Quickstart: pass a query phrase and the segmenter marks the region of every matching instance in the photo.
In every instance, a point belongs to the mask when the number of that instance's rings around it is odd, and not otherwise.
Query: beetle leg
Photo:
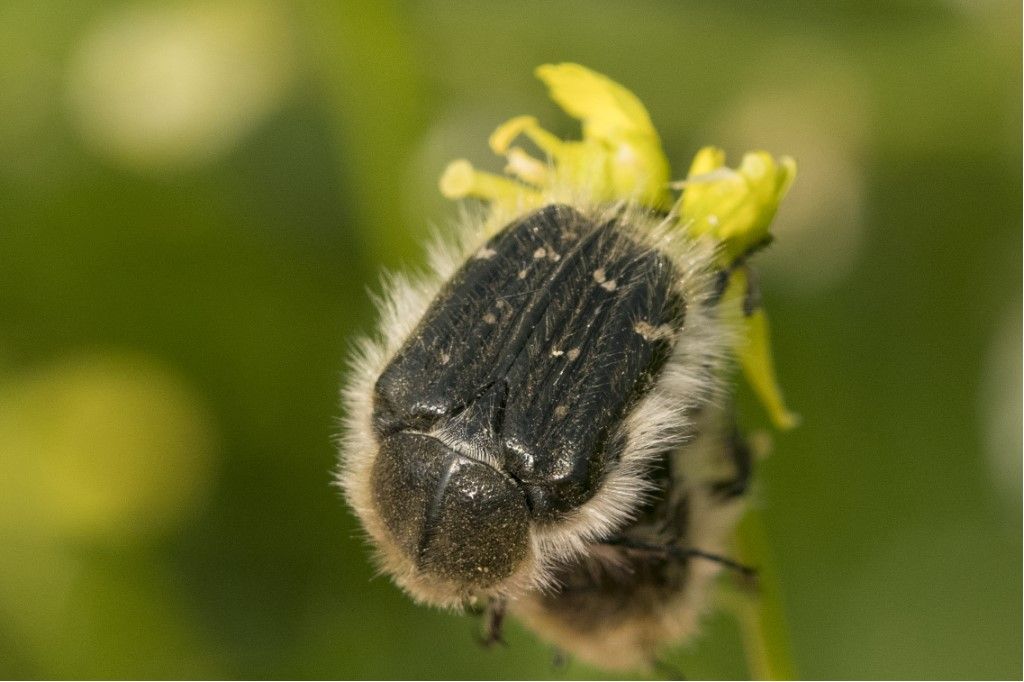
[[[712,487],[715,493],[729,499],[743,495],[749,487],[753,471],[753,456],[750,447],[737,428],[733,427],[732,433],[728,440],[727,453],[732,462],[735,471],[731,478],[714,483]]]
[[[731,570],[736,571],[746,578],[753,579],[758,575],[756,569],[720,555],[693,548],[685,548],[668,544],[659,544],[647,543],[624,538],[611,538],[602,542],[601,544],[650,553],[677,560],[684,560],[695,557],[711,561]]]
[[[483,614],[483,626],[481,635],[479,639],[480,644],[486,648],[499,644],[503,646],[508,646],[503,637],[503,627],[507,604],[504,599],[496,598],[491,598],[488,603]]]

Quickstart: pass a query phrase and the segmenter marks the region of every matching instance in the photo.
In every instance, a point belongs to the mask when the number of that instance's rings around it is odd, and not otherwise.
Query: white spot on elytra
[[[551,355],[554,357],[559,357],[563,355],[564,351],[556,349],[555,349],[551,351]]]
[[[497,252],[489,247],[483,247],[477,251],[475,255],[475,259],[482,259],[486,260],[491,258],[495,256]]]
[[[664,339],[671,339],[674,334],[674,330],[669,324],[663,324],[656,327],[645,321],[640,321],[634,327],[634,331],[642,336],[646,341],[651,342]]]
[[[533,254],[533,259],[543,259],[546,255],[546,250],[542,247],[535,250]]]
[[[495,324],[497,320],[496,316],[492,313],[488,312],[483,317],[483,321],[488,324]]]
[[[567,357],[571,360],[575,360],[579,356],[580,352],[579,348],[574,348],[567,351]]]
[[[599,268],[593,272],[593,279],[604,289],[609,292],[614,291],[617,286],[617,283],[615,279],[607,280],[607,273],[603,268]]]

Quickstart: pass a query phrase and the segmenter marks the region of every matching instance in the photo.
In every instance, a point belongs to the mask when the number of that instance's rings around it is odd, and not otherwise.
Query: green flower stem
[[[774,564],[760,511],[751,508],[737,529],[737,540],[740,558],[745,563],[758,569],[757,590],[743,594],[734,594],[731,600],[739,621],[751,676],[756,679],[769,680],[789,680],[798,678],[793,660],[778,577]]]

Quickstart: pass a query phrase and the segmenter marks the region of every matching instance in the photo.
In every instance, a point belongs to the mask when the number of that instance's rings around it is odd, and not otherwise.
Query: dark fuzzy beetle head
[[[488,588],[510,577],[529,556],[529,516],[524,495],[513,480],[487,463],[459,454],[431,435],[401,432],[389,437],[382,443],[372,474],[373,499],[380,515],[400,548],[420,572],[439,582],[462,584],[469,590]]]

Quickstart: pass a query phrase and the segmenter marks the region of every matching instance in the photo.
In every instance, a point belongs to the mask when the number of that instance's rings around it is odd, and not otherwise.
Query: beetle
[[[729,539],[746,501],[752,460],[732,414],[728,374],[745,321],[760,305],[744,259],[766,240],[766,227],[733,257],[722,259],[723,243],[680,227],[679,211],[628,195],[611,202],[605,189],[567,180],[558,165],[578,162],[522,117],[507,124],[547,146],[556,159],[547,188],[543,171],[512,149],[509,164],[543,191],[524,188],[513,202],[498,178],[467,175],[465,195],[482,186],[494,196],[490,213],[468,213],[451,236],[433,243],[428,275],[394,275],[385,281],[379,336],[361,340],[345,391],[346,417],[339,482],[375,549],[379,565],[416,601],[446,608],[483,607],[487,642],[499,641],[506,611],[562,649],[601,666],[619,669],[652,665],[662,647],[696,632],[715,576],[724,566],[749,576],[751,570],[728,558]],[[622,88],[585,70],[568,74],[591,87]],[[741,289],[740,323],[727,311]],[[441,188],[453,186],[451,168]]]

